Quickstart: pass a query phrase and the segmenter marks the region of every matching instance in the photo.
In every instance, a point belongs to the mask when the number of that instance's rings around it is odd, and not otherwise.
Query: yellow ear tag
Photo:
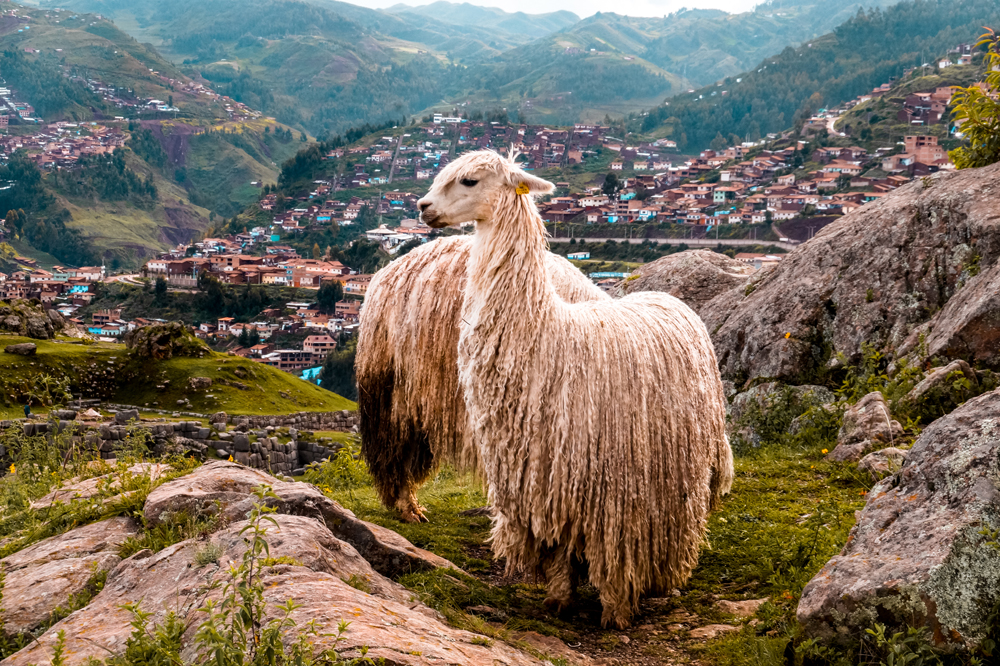
[[[530,191],[528,186],[524,183],[522,183],[517,186],[515,190],[516,194],[520,195],[524,195],[529,194]]]

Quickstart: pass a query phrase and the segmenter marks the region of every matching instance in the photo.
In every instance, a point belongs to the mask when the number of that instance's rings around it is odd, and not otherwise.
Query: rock
[[[273,613],[290,598],[300,605],[290,616],[302,630],[311,619],[320,634],[314,638],[314,649],[332,648],[332,637],[340,620],[351,622],[337,646],[338,654],[347,659],[358,657],[364,647],[372,660],[403,665],[424,665],[430,663],[454,663],[489,666],[499,662],[513,666],[542,666],[538,660],[500,641],[485,646],[483,637],[444,625],[437,613],[416,601],[406,589],[376,573],[350,545],[336,539],[322,523],[310,518],[278,514],[267,532],[271,558],[291,560],[297,564],[278,564],[265,570],[263,582],[268,611]],[[195,626],[206,618],[201,609],[209,599],[219,599],[219,590],[209,590],[210,583],[227,579],[229,564],[240,559],[245,548],[239,530],[246,524],[241,521],[209,537],[222,550],[217,561],[197,566],[196,556],[207,544],[193,539],[170,546],[155,554],[145,550],[120,563],[109,575],[104,590],[87,606],[54,625],[48,632],[6,661],[5,666],[25,666],[30,663],[47,663],[59,630],[66,632],[66,666],[83,665],[89,658],[104,659],[111,653],[121,653],[131,632],[131,615],[121,606],[133,602],[152,614],[151,624],[163,623],[168,610],[176,611],[182,624],[191,628],[183,637],[182,658],[192,664],[196,656],[192,642]]]
[[[851,444],[839,444],[826,456],[826,460],[834,462],[859,462],[866,454],[880,444],[872,440],[863,440],[863,441]]]
[[[908,451],[894,447],[890,447],[870,453],[860,460],[858,465],[859,469],[867,472],[871,475],[873,480],[877,481],[890,474],[894,474],[900,469],[908,454]]]
[[[982,530],[1000,530],[1000,428],[996,419],[1000,409],[1000,391],[994,391],[971,400],[926,428],[911,448],[899,472],[874,485],[841,554],[832,558],[804,589],[796,615],[807,636],[846,642],[856,638],[876,620],[888,626],[887,632],[904,631],[907,626],[927,626],[936,644],[973,647],[986,635],[989,610],[1000,600],[1000,549],[987,543]]]
[[[221,449],[216,449],[216,453],[219,457],[220,458],[224,459],[228,459],[230,455],[230,453],[225,449],[223,449],[219,448]]]
[[[923,332],[927,354],[979,361],[993,368],[1000,364],[1000,288],[1000,223],[996,215],[997,188],[1000,183],[1000,163],[990,167],[938,173],[916,180],[824,227],[814,238],[793,250],[774,269],[754,275],[748,283],[719,295],[698,311],[713,339],[723,378],[745,382],[759,377],[801,382],[843,355],[851,365],[861,361],[863,341],[893,358],[916,350]]]
[[[29,313],[25,319],[25,327],[27,336],[36,339],[48,339],[53,337],[53,326],[50,320],[46,316],[35,313]]]
[[[228,422],[228,415],[224,412],[219,412],[212,414],[209,418],[209,424],[216,424],[220,423],[224,424]]]
[[[581,666],[590,666],[595,663],[593,659],[568,647],[565,642],[554,636],[543,635],[534,631],[520,631],[512,634],[510,639],[527,645],[538,652],[550,658],[549,663],[559,663],[559,662]]]
[[[208,377],[190,377],[188,383],[190,390],[201,390],[209,388],[212,384],[212,379]]]
[[[72,481],[68,484],[53,491],[30,504],[31,508],[36,510],[49,507],[57,502],[66,503],[78,500],[85,500],[101,494],[113,491],[120,486],[122,478],[115,472],[80,481]],[[150,476],[154,481],[171,470],[170,466],[158,463],[138,463],[127,469],[128,474],[137,475],[142,474]]]
[[[63,316],[56,310],[52,309],[46,310],[46,315],[55,329],[59,329],[63,327],[65,323]]]
[[[738,601],[722,600],[716,601],[715,606],[722,612],[742,618],[753,616],[761,606],[769,600],[768,598]]]
[[[37,347],[35,343],[18,343],[20,344],[7,345],[4,351],[7,353],[21,355],[36,355]]]
[[[956,360],[942,367],[935,368],[903,398],[903,402],[920,415],[932,420],[951,411],[960,404],[979,392],[979,382],[975,371],[963,360]],[[964,379],[964,383],[955,380]]]
[[[439,568],[456,568],[450,561],[418,548],[391,530],[360,520],[351,512],[327,497],[311,484],[281,481],[261,471],[226,461],[211,461],[185,476],[154,489],[148,496],[144,510],[144,517],[149,525],[156,525],[169,516],[184,513],[192,516],[212,514],[220,509],[225,516],[232,518],[243,516],[252,508],[252,490],[261,485],[269,485],[278,498],[267,501],[281,513],[314,517],[323,521],[335,536],[353,545],[376,571],[393,578],[403,574]]]
[[[73,421],[77,418],[77,413],[75,410],[67,409],[60,409],[51,411],[51,415],[60,420]]]
[[[122,425],[127,425],[133,422],[138,422],[140,418],[138,410],[131,409],[133,410],[122,410],[115,413],[115,423]]]
[[[167,359],[177,356],[198,357],[210,351],[208,347],[194,336],[182,322],[171,322],[163,324],[157,324],[136,329],[125,334],[124,339],[126,347],[142,358]]]
[[[838,435],[838,445],[859,443],[865,440],[874,440],[890,443],[902,436],[903,432],[902,426],[891,418],[888,404],[880,392],[873,392],[864,396],[844,413],[842,425]]]
[[[640,267],[620,284],[621,295],[645,291],[665,292],[681,300],[697,312],[713,298],[733,288],[744,285],[755,272],[753,266],[709,250],[688,250],[663,257]]]
[[[739,627],[725,624],[712,624],[694,629],[689,632],[689,637],[693,639],[710,640],[729,632],[739,631]]]
[[[65,533],[45,539],[11,555],[0,561],[6,577],[3,590],[4,602],[2,615],[4,631],[9,637],[34,631],[45,623],[57,607],[69,607],[71,595],[81,595],[92,576],[98,571],[110,571],[120,560],[116,551],[127,537],[138,534],[139,526],[133,519],[119,517],[77,528]]]
[[[785,410],[798,417],[812,408],[826,405],[834,401],[835,395],[827,388],[813,385],[789,386],[774,382],[767,382],[756,386],[735,396],[728,407],[727,427],[730,439],[734,446],[755,448],[760,445],[761,436],[754,428],[757,421],[777,409]]]

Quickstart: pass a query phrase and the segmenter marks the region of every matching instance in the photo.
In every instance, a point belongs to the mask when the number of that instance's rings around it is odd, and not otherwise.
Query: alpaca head
[[[448,165],[438,174],[428,194],[417,202],[422,221],[435,229],[471,221],[484,224],[492,218],[497,205],[505,195],[512,196],[551,193],[555,187],[549,182],[526,173],[515,163],[513,155],[505,157],[492,150],[480,150],[466,153]]]

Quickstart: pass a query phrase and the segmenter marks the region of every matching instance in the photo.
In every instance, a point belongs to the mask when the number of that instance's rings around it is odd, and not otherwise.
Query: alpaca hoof
[[[543,602],[551,614],[559,615],[570,606],[570,599],[557,598],[553,597],[546,597]]]
[[[418,509],[403,511],[402,513],[402,517],[405,522],[412,523],[430,522],[419,507]]]
[[[609,609],[605,609],[602,614],[601,624],[603,628],[613,627],[620,630],[627,629],[630,625],[630,616],[622,614],[618,612]]]

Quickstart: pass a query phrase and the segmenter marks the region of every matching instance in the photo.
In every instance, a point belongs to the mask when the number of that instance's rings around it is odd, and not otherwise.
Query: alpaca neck
[[[540,328],[542,316],[554,295],[545,263],[546,244],[544,224],[530,198],[509,192],[504,194],[496,207],[497,212],[488,227],[477,232],[476,239],[471,252],[463,318],[475,331],[481,327],[498,333],[502,330],[521,335],[529,335]],[[521,344],[528,342],[521,337]]]

